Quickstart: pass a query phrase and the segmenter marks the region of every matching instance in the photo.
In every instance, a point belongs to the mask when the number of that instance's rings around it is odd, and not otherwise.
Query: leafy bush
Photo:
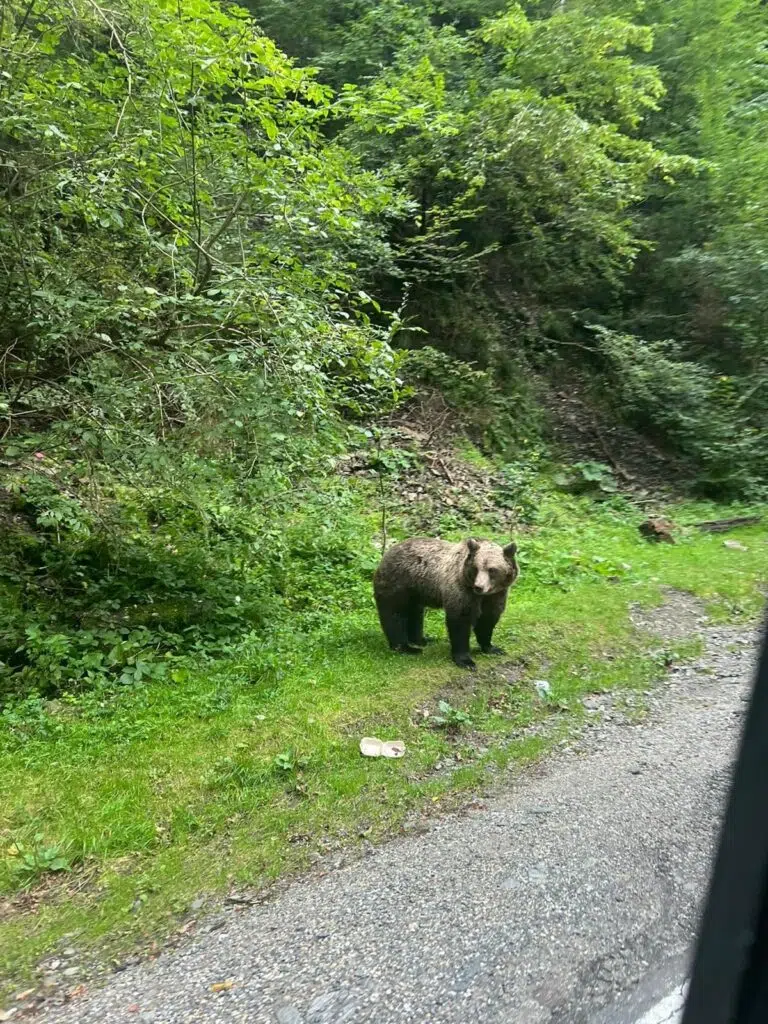
[[[570,470],[555,474],[554,480],[557,485],[578,494],[589,494],[593,496],[611,495],[617,492],[618,486],[613,471],[610,466],[596,462],[589,461],[574,463]]]
[[[334,606],[368,567],[357,563],[361,524],[350,493],[317,487],[346,443],[344,420],[365,419],[391,409],[399,399],[398,356],[390,347],[388,319],[362,285],[392,262],[379,216],[402,205],[397,195],[324,132],[332,112],[330,93],[305,70],[295,68],[240,10],[203,0],[177,8],[131,0],[112,13],[83,0],[31,6],[11,0],[0,23],[0,46],[11,74],[0,87],[0,262],[6,270],[0,321],[0,382],[4,423],[0,452],[0,584],[9,609],[0,626],[0,697],[38,692],[45,695],[104,683],[139,686],[147,679],[165,678],[178,656],[213,654],[285,614],[318,603]]]
[[[430,346],[405,351],[400,369],[406,384],[411,386],[418,392],[435,392],[455,412],[463,427],[482,449],[500,452],[518,447],[517,440],[521,432],[536,434],[538,429],[529,420],[530,410],[527,404],[521,405],[517,400],[518,387],[503,388],[492,369],[482,369]]]
[[[229,651],[253,634],[265,640],[287,616],[302,616],[293,632],[305,630],[360,601],[376,562],[362,493],[341,479],[315,486],[313,490],[291,491],[289,480],[283,480],[284,491],[266,491],[265,481],[249,481],[239,495],[240,479],[209,479],[203,473],[169,484],[146,493],[118,494],[106,487],[99,500],[106,521],[94,524],[89,534],[60,526],[58,537],[32,528],[14,544],[8,537],[0,564],[4,577],[17,595],[0,624],[0,696],[38,692],[46,696],[89,687],[105,681],[121,686],[140,686],[149,679],[171,679],[179,657]]]
[[[469,414],[478,408],[485,408],[503,401],[490,372],[462,361],[431,346],[425,346],[405,352],[401,370],[406,378],[435,389],[456,409]]]
[[[30,843],[19,841],[13,842],[6,852],[6,856],[12,874],[23,885],[31,884],[47,873],[65,872],[71,870],[72,863],[65,850],[59,846],[46,844],[44,836],[38,832]]]
[[[743,411],[744,393],[738,381],[716,374],[705,366],[682,358],[680,346],[671,341],[650,342],[595,326],[595,332],[610,375],[617,412],[651,435],[691,457],[699,465],[699,486],[704,491],[727,496],[759,492],[765,478],[765,446],[768,439],[768,424],[757,422]]]
[[[279,753],[274,759],[274,767],[280,773],[292,774],[307,766],[309,760],[298,755],[294,749],[291,748]]]
[[[455,732],[472,725],[472,721],[469,715],[460,709],[454,707],[448,702],[444,700],[440,700],[438,704],[438,714],[430,716],[429,721],[432,725],[438,728],[442,728],[448,731]]]

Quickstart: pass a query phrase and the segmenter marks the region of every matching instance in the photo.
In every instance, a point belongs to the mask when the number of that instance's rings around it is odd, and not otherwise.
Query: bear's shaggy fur
[[[512,542],[504,547],[488,541],[471,539],[456,543],[433,539],[412,538],[395,545],[385,553],[374,575],[374,593],[382,628],[392,650],[416,655],[428,640],[423,636],[424,607],[444,608],[453,661],[461,667],[472,669],[476,666],[470,654],[470,636],[473,628],[482,653],[501,654],[502,650],[491,643],[492,632],[505,607],[508,589],[517,579],[516,545]]]

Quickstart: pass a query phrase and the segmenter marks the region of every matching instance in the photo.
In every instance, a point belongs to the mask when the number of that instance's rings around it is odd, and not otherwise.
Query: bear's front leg
[[[485,655],[503,655],[505,651],[492,643],[492,637],[493,631],[503,612],[506,602],[505,595],[493,595],[483,600],[481,605],[480,614],[474,628],[476,637],[481,650]]]
[[[459,616],[451,615],[446,615],[446,624],[450,640],[452,661],[459,667],[471,670],[476,669],[476,664],[470,653],[470,639],[472,627],[471,617],[466,615]]]

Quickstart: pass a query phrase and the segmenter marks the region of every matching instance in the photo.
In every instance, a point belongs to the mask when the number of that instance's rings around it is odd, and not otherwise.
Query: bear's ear
[[[477,551],[479,547],[479,542],[472,538],[468,538],[465,543],[469,553],[470,557],[474,556]]]
[[[503,554],[506,560],[510,563],[514,561],[515,556],[517,552],[517,546],[515,542],[511,542],[503,548]]]

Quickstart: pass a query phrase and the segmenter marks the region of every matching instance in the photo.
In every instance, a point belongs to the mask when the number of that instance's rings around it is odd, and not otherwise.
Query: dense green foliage
[[[327,471],[342,438],[332,421],[339,413],[355,419],[390,406],[399,390],[386,327],[370,326],[361,280],[389,259],[380,217],[402,205],[384,185],[320,131],[330,112],[330,92],[289,62],[236,11],[223,12],[216,4],[124,3],[118,16],[85,1],[5,5],[0,28],[3,58],[0,92],[0,260],[5,276],[0,334],[6,480],[0,503],[4,534],[0,664],[50,691],[107,675],[127,683],[167,669],[157,655],[205,646],[275,616],[280,593],[303,601],[303,576],[313,559],[340,564],[339,585],[352,545],[343,525],[343,495],[328,520],[335,485],[329,484],[307,509],[297,489]],[[291,552],[294,542],[302,549],[298,569]]]
[[[467,417],[476,439],[508,460],[538,422],[524,381],[568,360],[589,371],[615,411],[691,461],[701,486],[716,494],[760,496],[765,486],[768,226],[766,10],[757,0],[503,4],[490,0],[306,0],[251,0],[246,8],[210,0],[124,0],[114,11],[89,0],[5,0],[0,24],[0,697],[132,684],[173,675],[184,657],[208,658],[258,645],[257,674],[275,672],[284,630],[311,630],[323,617],[360,602],[375,559],[375,489],[336,472],[337,455],[382,442],[375,426],[419,379],[475,393],[483,413]],[[432,346],[420,362],[403,363],[402,349]]]
[[[400,226],[399,268],[411,285],[405,309],[441,346],[460,356],[498,365],[523,352],[534,367],[575,354],[609,384],[607,396],[622,395],[619,410],[661,441],[693,459],[701,487],[713,493],[753,490],[765,482],[766,394],[768,147],[768,9],[758,0],[649,0],[504,4],[487,0],[394,0],[371,4],[314,0],[299,24],[287,0],[251,0],[247,5],[288,51],[316,64],[324,78],[338,88],[353,124],[340,130],[371,167],[381,168],[420,205],[416,219]]]

